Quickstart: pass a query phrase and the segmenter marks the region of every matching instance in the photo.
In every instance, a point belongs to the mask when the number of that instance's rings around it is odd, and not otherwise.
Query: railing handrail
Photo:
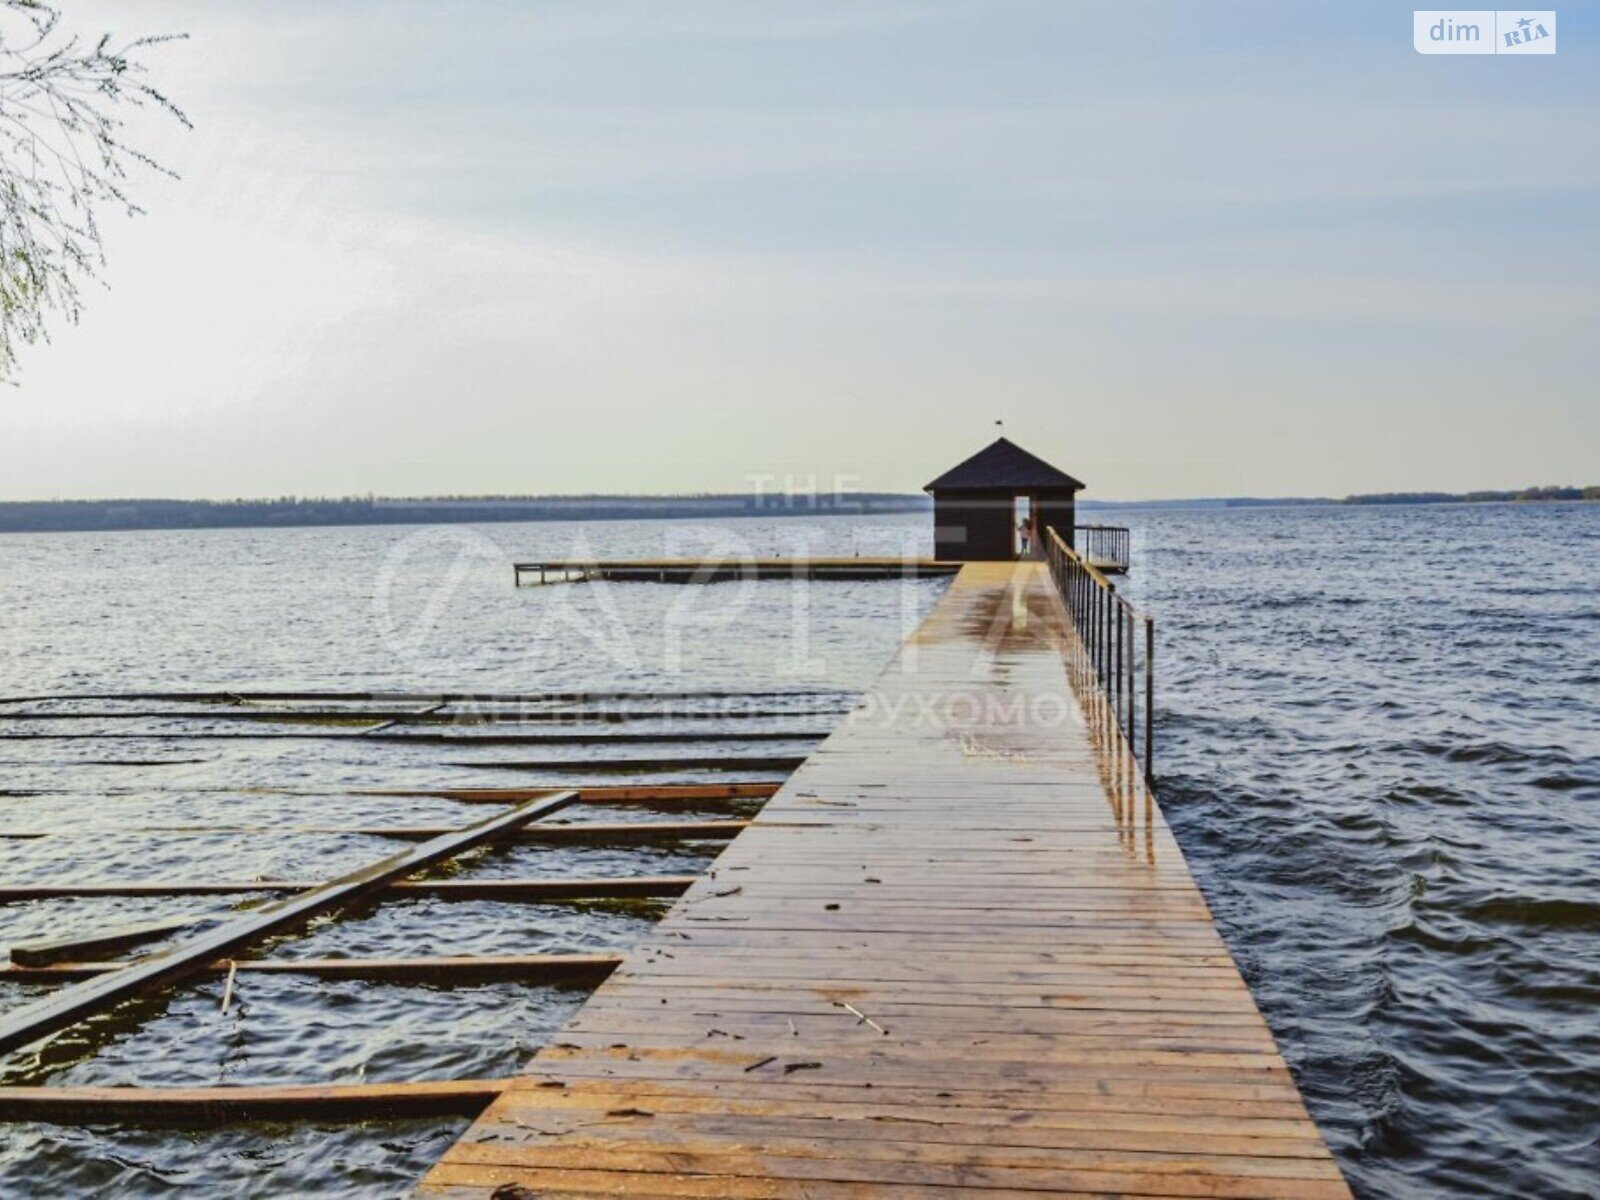
[[[1082,545],[1082,557],[1106,570],[1125,571],[1130,568],[1131,542],[1131,530],[1123,525],[1092,524],[1075,524],[1073,528],[1073,546]]]
[[[1046,529],[1047,550],[1054,548],[1074,561],[1100,586],[1110,594],[1137,619],[1143,619],[1137,608],[1116,590],[1115,583],[1090,561],[1065,542],[1052,526]],[[1094,528],[1085,526],[1077,526],[1074,528]]]
[[[1080,686],[1090,689],[1094,711],[1108,717],[1125,742],[1130,759],[1137,762],[1141,748],[1146,786],[1153,782],[1154,750],[1154,622],[1119,593],[1106,575],[1051,528],[1046,528],[1044,540],[1046,563],[1078,638],[1081,653],[1075,651],[1073,675]],[[1141,627],[1143,646],[1142,663],[1139,653]],[[1142,688],[1136,676],[1143,674]]]

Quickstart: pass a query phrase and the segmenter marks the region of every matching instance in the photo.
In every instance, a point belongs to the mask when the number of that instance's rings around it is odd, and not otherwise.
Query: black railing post
[[[1154,622],[1147,616],[1144,620],[1145,642],[1145,775],[1147,784],[1153,784],[1154,739],[1153,735],[1154,715]]]

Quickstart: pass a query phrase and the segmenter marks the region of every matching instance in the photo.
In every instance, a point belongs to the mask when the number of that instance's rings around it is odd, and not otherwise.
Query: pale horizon
[[[1085,481],[1092,501],[1476,491],[1599,482],[1600,138],[1592,5],[1562,8],[1560,53],[1536,59],[1418,56],[1409,8],[1387,3],[1093,6],[1042,2],[562,4],[237,4],[68,2],[63,21],[84,34],[190,33],[147,54],[153,77],[194,119],[194,132],[140,120],[134,139],[183,175],[130,181],[146,216],[107,219],[107,288],[88,287],[83,321],[22,352],[16,386],[0,395],[0,500],[741,492],[757,474],[909,494],[998,432]]]

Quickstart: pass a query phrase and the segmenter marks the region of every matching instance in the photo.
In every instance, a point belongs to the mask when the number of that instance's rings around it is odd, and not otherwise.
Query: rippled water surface
[[[1165,810],[1316,1117],[1363,1197],[1594,1197],[1600,1194],[1600,505],[1465,505],[1357,509],[1342,507],[1125,514],[1137,529],[1130,592],[1154,611],[1161,627],[1160,793]]]
[[[1160,622],[1160,796],[1222,927],[1353,1186],[1365,1198],[1600,1197],[1600,505],[1383,507],[1097,513],[1135,528],[1134,572],[1122,586]],[[926,516],[821,520],[26,536],[0,539],[0,695],[269,688],[349,691],[762,690],[693,729],[793,732],[794,741],[710,744],[703,754],[800,753],[876,674],[942,583],[511,588],[512,559],[586,552],[617,556],[922,550]],[[532,771],[488,764],[533,756],[527,747],[370,743],[318,737],[224,741],[151,739],[156,726],[111,715],[30,724],[31,732],[135,733],[133,737],[5,742],[0,763],[4,826],[62,835],[0,842],[0,882],[328,875],[394,849],[369,837],[295,835],[282,825],[448,824],[484,814],[448,799],[354,797],[341,790],[418,784],[478,787],[589,779],[585,758],[696,753],[692,746],[539,748],[569,765]],[[581,1001],[583,992],[503,984],[426,988],[281,978],[241,979],[239,1002],[223,1017],[220,980],[203,980],[4,1061],[4,1082],[171,1084],[358,1081],[487,1076],[515,1070]],[[346,1127],[237,1127],[201,1133],[9,1126],[0,1154],[0,1195],[400,1195],[461,1127],[443,1120]],[[367,956],[623,949],[655,919],[649,904],[562,906],[415,899],[367,905],[275,945],[273,955]],[[457,870],[486,877],[694,872],[717,846],[509,848],[473,854]],[[0,905],[0,944],[115,921],[194,911],[194,901],[101,898]],[[136,833],[139,826],[280,825],[276,836]],[[662,815],[598,807],[570,820],[662,819]],[[672,712],[635,729],[687,728]],[[0,985],[6,1009],[34,997]]]
[[[437,796],[356,796],[355,790],[782,778],[768,768],[619,770],[602,759],[802,756],[876,674],[943,584],[512,587],[511,561],[540,555],[687,556],[705,553],[899,553],[919,543],[922,522],[838,521],[533,525],[5,537],[0,549],[0,884],[322,880],[395,853],[391,839],[313,828],[464,825],[494,810]],[[381,1082],[499,1077],[516,1072],[584,1000],[585,990],[503,982],[444,987],[240,974],[226,1014],[221,977],[198,978],[162,998],[137,1001],[0,1061],[0,1084],[174,1086]],[[0,1144],[0,1196],[401,1196],[465,1125],[450,1119],[353,1125],[238,1125],[207,1132],[7,1125]],[[262,948],[273,957],[387,957],[625,951],[663,911],[655,900],[549,904],[391,897],[345,909]],[[721,842],[631,846],[501,846],[469,853],[434,874],[483,879],[695,874],[710,862]],[[83,897],[0,904],[0,945],[174,916],[223,916],[263,894],[239,898]],[[538,721],[448,727],[377,729],[372,710],[419,709],[414,693],[526,694],[596,689],[627,694],[598,700],[455,703],[440,716],[512,712]],[[306,721],[291,704],[127,699],[126,692],[337,691],[350,721]],[[727,808],[664,812],[590,805],[558,814],[558,822],[712,819]],[[38,1000],[40,986],[0,981],[0,1012]],[[504,744],[482,740],[507,733],[559,736],[548,744]],[[695,742],[572,740],[686,734]]]

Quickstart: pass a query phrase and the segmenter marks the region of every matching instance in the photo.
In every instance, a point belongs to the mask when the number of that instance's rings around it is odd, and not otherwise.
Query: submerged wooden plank
[[[165,1088],[111,1087],[0,1087],[0,1119],[65,1124],[113,1123],[138,1126],[179,1125],[213,1126],[225,1122],[271,1120],[363,1120],[475,1115],[503,1091],[506,1080],[453,1081],[381,1084],[301,1086]]]
[[[501,840],[507,843],[534,844],[632,844],[696,840],[731,840],[749,824],[745,820],[725,819],[694,822],[587,822],[564,825],[536,825],[507,834]],[[220,834],[292,836],[352,835],[410,841],[423,841],[449,832],[449,826],[286,826],[212,825],[208,826],[118,826],[120,834],[141,834],[214,836]],[[81,831],[69,828],[58,830],[0,830],[0,839],[37,839],[58,836],[70,836]],[[193,922],[181,920],[162,924],[171,930]],[[126,942],[139,931],[130,930]],[[16,952],[18,947],[13,947],[12,958],[17,961]]]
[[[442,765],[460,769],[519,771],[530,770],[563,771],[576,774],[597,773],[661,773],[673,771],[760,771],[789,772],[800,766],[806,760],[804,755],[725,756],[632,758],[628,759],[584,759],[580,758],[528,759],[490,761],[462,758],[449,761]]]
[[[596,701],[663,701],[741,700],[753,697],[768,699],[800,699],[838,696],[838,689],[710,689],[673,691],[579,690],[538,692],[388,692],[317,690],[283,691],[252,690],[232,691],[163,691],[48,693],[0,698],[0,704],[102,701],[168,701],[220,705],[324,703],[457,704],[489,703],[512,704],[529,703],[566,704]]]
[[[1030,1196],[1236,1197],[1240,1200],[1344,1200],[1349,1194],[1155,804],[1098,711],[1075,700],[1063,656],[1076,653],[1075,633],[1039,564],[969,564],[860,705],[781,790],[425,1180],[419,1195],[481,1198],[508,1184],[534,1195],[757,1197]]]
[[[89,933],[13,944],[9,953],[11,962],[21,967],[32,968],[78,956],[132,947],[163,938],[199,924],[205,918],[193,916],[99,929]]]
[[[0,710],[0,723],[171,720],[256,724],[310,724],[325,723],[358,726],[378,721],[383,727],[408,726],[560,725],[573,726],[652,721],[691,722],[738,722],[750,720],[842,715],[837,709],[788,707],[756,708],[728,705],[721,709],[702,710],[682,707],[649,708],[494,708],[472,707],[444,712],[435,707],[420,711],[389,709],[332,710],[243,708],[211,709],[201,712],[174,709],[120,710]],[[377,732],[377,727],[368,727],[367,734]]]
[[[528,801],[504,812],[226,922],[122,970],[69,985],[38,1003],[0,1015],[0,1053],[31,1043],[142,992],[178,981],[252,942],[294,926],[316,913],[357,899],[490,840],[497,835],[575,803],[576,795],[570,792]]]
[[[575,785],[542,784],[508,788],[476,788],[440,787],[324,789],[276,787],[182,788],[160,787],[101,789],[91,795],[95,800],[111,796],[143,796],[178,791],[188,794],[263,795],[323,799],[333,796],[452,799],[459,802],[503,806],[569,791],[577,792],[579,804],[664,810],[720,807],[766,799],[775,794],[782,784],[777,781],[743,781],[711,783]],[[47,795],[92,798],[80,789],[31,789],[0,792],[0,797],[34,797]]]
[[[621,963],[620,956],[600,954],[538,954],[530,955],[462,956],[375,959],[339,958],[252,960],[220,960],[206,965],[198,974],[302,975],[320,978],[452,983],[467,981],[508,980],[539,982],[602,979]],[[53,962],[42,966],[0,968],[0,982],[44,985],[75,981],[125,969],[130,964],[115,962]]]
[[[715,743],[810,742],[826,736],[825,730],[780,730],[683,732],[675,731],[609,734],[581,733],[533,734],[393,733],[359,730],[345,732],[289,730],[273,733],[202,731],[177,731],[159,729],[80,732],[0,732],[0,742],[58,743],[63,742],[244,742],[347,741],[367,744],[460,747],[491,746],[703,744]]]
[[[394,896],[424,896],[443,899],[483,899],[524,900],[652,897],[675,897],[686,891],[699,877],[692,875],[663,876],[417,880],[385,878],[327,903],[342,903],[366,892],[380,892]],[[220,896],[297,892],[305,896],[330,885],[307,881],[262,880],[203,882],[165,881],[133,881],[114,883],[0,884],[0,903],[72,898]],[[413,865],[406,874],[424,869]]]

